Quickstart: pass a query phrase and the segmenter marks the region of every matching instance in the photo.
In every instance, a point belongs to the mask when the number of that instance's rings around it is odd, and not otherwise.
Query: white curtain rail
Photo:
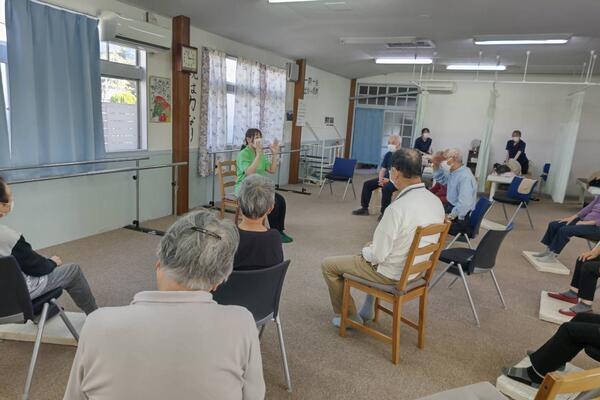
[[[0,168],[0,172],[17,171],[21,170],[42,169],[48,168],[63,167],[85,165],[102,164],[106,163],[125,162],[130,162],[146,160],[150,159],[149,155],[144,157],[134,158],[112,158],[97,160],[70,162],[48,164],[36,165],[30,165],[26,166],[14,167]]]

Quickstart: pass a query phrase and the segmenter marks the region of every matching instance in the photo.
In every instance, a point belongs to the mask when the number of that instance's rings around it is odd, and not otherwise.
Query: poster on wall
[[[199,74],[195,73],[196,74],[190,74],[190,82],[189,105],[189,131],[190,143],[193,143],[198,133],[199,129],[199,110],[200,83]]]
[[[163,77],[149,76],[149,91],[150,99],[149,103],[150,107],[149,114],[150,118],[150,122],[159,123],[166,123],[171,122],[171,79]]]
[[[301,127],[305,126],[306,105],[305,104],[303,99],[298,99],[297,113],[296,120],[296,125],[297,127]]]

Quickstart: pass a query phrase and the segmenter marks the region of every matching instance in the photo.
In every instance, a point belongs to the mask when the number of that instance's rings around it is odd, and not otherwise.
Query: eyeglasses
[[[219,240],[223,239],[222,238],[219,234],[216,233],[205,229],[200,227],[192,226],[190,229],[196,232],[199,232],[204,234],[215,238]]]

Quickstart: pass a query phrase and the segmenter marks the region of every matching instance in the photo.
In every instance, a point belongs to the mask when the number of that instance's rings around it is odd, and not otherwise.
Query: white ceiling
[[[266,49],[292,59],[306,58],[310,65],[351,78],[356,78],[399,71],[412,71],[412,66],[376,65],[372,58],[380,56],[414,56],[414,50],[395,51],[386,49],[381,45],[353,45],[340,43],[340,37],[373,37],[412,36],[433,40],[438,47],[434,50],[419,50],[419,56],[431,56],[436,52],[436,72],[449,62],[477,62],[479,50],[483,51],[484,62],[495,64],[497,54],[510,72],[522,73],[526,50],[531,50],[529,72],[545,73],[580,74],[584,62],[588,60],[590,50],[600,49],[600,0],[327,0],[300,3],[270,4],[265,0],[123,0],[128,3],[166,16],[185,15],[190,16],[193,26],[247,44]],[[473,36],[493,34],[545,34],[549,33],[570,33],[575,35],[567,45],[523,46],[475,46],[472,41]],[[600,74],[600,59],[595,72]]]

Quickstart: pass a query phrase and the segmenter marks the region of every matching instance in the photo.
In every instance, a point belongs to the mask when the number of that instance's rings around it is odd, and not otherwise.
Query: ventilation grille
[[[433,41],[429,40],[417,40],[413,42],[396,42],[386,43],[386,47],[392,49],[413,49],[417,48],[422,49],[432,49],[436,47]]]

